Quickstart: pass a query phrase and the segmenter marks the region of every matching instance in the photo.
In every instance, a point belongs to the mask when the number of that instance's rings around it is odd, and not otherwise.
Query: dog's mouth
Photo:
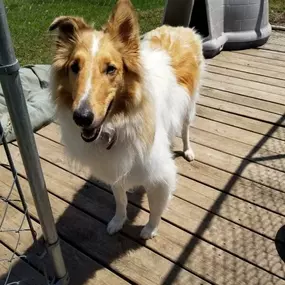
[[[101,125],[97,128],[83,128],[81,134],[81,136],[84,141],[89,143],[94,141],[98,139],[101,133],[102,129],[102,125]]]
[[[110,111],[113,104],[113,100],[112,100],[109,105],[107,109],[106,113],[104,117],[101,121],[99,125],[95,126],[91,126],[87,128],[82,128],[81,136],[84,141],[88,143],[92,142],[96,140],[100,137],[102,130],[102,126]]]

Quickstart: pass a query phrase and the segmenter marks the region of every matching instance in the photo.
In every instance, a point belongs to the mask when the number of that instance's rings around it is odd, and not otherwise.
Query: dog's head
[[[80,17],[63,16],[59,17],[54,20],[49,29],[51,31],[57,29],[56,48],[53,63],[53,71],[55,74],[55,97],[56,101],[59,106],[63,104],[69,108],[73,113],[73,118],[75,123],[82,128],[83,139],[87,141],[92,141],[98,134],[103,122],[116,114],[120,112],[125,112],[139,101],[137,89],[141,78],[139,54],[139,29],[137,17],[130,0],[119,0],[112,13],[107,23],[101,31],[97,31]]]

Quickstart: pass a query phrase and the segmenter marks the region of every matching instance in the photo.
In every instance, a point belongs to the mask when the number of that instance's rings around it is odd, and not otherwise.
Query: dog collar
[[[108,150],[109,150],[113,147],[117,140],[117,137],[116,132],[115,132],[111,139],[110,139],[106,148]]]

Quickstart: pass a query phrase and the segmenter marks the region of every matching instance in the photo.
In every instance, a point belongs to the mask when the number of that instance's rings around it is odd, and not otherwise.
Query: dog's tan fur
[[[178,27],[162,26],[150,32],[146,37],[150,38],[152,48],[160,48],[165,50],[170,56],[172,60],[171,63],[176,75],[178,82],[182,85],[189,90],[189,95],[192,96],[194,95],[198,85],[199,84],[201,59],[203,58],[201,51],[200,40],[192,30],[187,28],[182,27]]]
[[[141,233],[141,237],[145,239],[151,238],[155,235],[163,211],[171,194],[175,190],[176,176],[176,167],[171,155],[170,144],[178,130],[182,135],[185,159],[194,160],[194,154],[189,141],[189,125],[195,114],[195,105],[199,94],[200,74],[203,69],[203,60],[201,38],[189,28],[160,27],[146,34],[140,43],[138,19],[130,0],[119,0],[106,24],[101,31],[97,31],[81,18],[67,16],[57,17],[50,26],[50,30],[58,29],[55,54],[52,68],[53,86],[52,94],[57,107],[57,112],[62,132],[63,142],[71,155],[75,160],[90,168],[92,175],[112,186],[116,201],[116,213],[108,226],[108,232],[112,234],[121,229],[126,219],[126,191],[131,188],[143,185],[147,191],[150,204],[150,220]],[[92,117],[85,123],[77,119],[86,119],[86,113]],[[110,141],[114,143],[110,149]]]

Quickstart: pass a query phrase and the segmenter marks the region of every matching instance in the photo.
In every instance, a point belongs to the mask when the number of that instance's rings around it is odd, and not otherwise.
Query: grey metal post
[[[21,84],[19,73],[19,64],[15,56],[4,6],[3,0],[0,0],[0,79],[8,109],[15,132],[28,179],[32,193],[39,218],[42,228],[44,238],[53,263],[57,280],[57,284],[68,284],[68,276],[62,254],[49,200],[44,178],[34,137]]]
[[[167,24],[173,26],[180,26],[189,27],[190,23],[195,0],[166,0],[165,8],[163,18],[163,24]]]

